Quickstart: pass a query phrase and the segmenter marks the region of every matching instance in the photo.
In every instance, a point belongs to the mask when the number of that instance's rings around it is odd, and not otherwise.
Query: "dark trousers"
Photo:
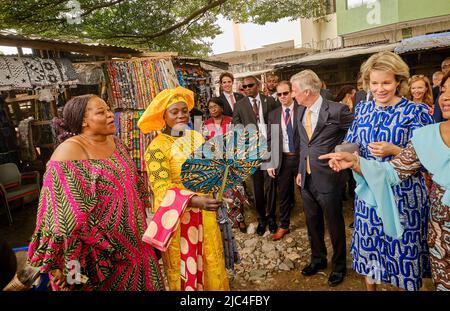
[[[273,196],[275,202],[268,202],[268,218],[275,220],[276,218],[276,198],[278,193],[279,199],[280,223],[280,227],[284,229],[289,229],[290,221],[290,214],[295,202],[295,179],[298,172],[298,167],[299,161],[298,156],[289,156],[283,155],[283,156],[280,168],[277,172],[276,178],[271,178],[273,182],[270,192]]]
[[[316,263],[327,262],[327,251],[324,238],[325,227],[324,224],[324,216],[325,216],[330,235],[332,246],[333,247],[332,268],[334,272],[345,272],[346,268],[346,247],[345,226],[342,211],[342,204],[341,199],[340,186],[336,184],[336,191],[329,193],[322,193],[313,184],[311,175],[307,174],[301,178],[306,178],[304,186],[302,190],[303,205],[311,248],[311,262]]]
[[[267,177],[265,177],[266,172],[262,170],[258,169],[252,176],[253,191],[255,207],[258,215],[258,222],[265,224],[266,222],[266,199],[269,199],[266,194],[267,184],[265,184],[265,180],[267,182]]]

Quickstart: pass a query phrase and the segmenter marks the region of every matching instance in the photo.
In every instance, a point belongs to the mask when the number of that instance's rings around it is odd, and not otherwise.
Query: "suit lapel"
[[[261,95],[260,94],[261,104],[263,113],[263,117],[266,119],[264,120],[267,124],[267,122],[266,118],[267,120],[268,112],[267,114],[268,109],[267,98],[265,96]]]
[[[227,105],[226,109],[225,108],[224,106],[224,110],[228,110],[231,112],[233,111],[233,110],[230,103],[229,103],[227,98],[225,94],[223,93],[221,93],[220,97],[221,97],[224,104],[225,105]]]
[[[328,109],[329,107],[328,103],[324,98],[319,114],[318,121],[312,136],[311,139],[311,141],[321,132],[324,127],[329,115]]]
[[[299,106],[298,109],[298,115],[297,122],[298,122],[297,126],[299,134],[300,135],[305,136],[303,137],[308,137],[308,136],[302,122],[303,117],[306,110],[306,108],[302,106]]]
[[[298,123],[297,117],[298,113],[298,107],[296,103],[294,103],[294,106],[292,114],[293,126],[294,131],[298,130],[297,129]]]
[[[252,108],[252,104],[249,97],[246,97],[246,107],[242,107],[247,111],[247,113],[250,117],[251,124],[252,123],[257,124],[257,120]]]

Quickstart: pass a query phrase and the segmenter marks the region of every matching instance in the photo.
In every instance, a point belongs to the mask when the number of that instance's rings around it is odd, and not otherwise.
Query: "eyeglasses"
[[[284,91],[286,92],[277,93],[278,98],[279,97],[284,96],[286,96],[290,94],[290,91]]]
[[[242,89],[245,89],[254,87],[256,83],[250,83],[252,84],[242,85]]]

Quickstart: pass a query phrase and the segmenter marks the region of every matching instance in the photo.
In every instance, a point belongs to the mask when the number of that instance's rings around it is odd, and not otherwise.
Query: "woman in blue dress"
[[[427,225],[429,210],[429,198],[422,175],[417,173],[393,188],[404,232],[400,237],[391,237],[385,234],[382,222],[374,208],[357,196],[355,198],[355,213],[354,230],[351,243],[352,267],[356,272],[364,276],[367,290],[376,290],[376,283],[383,282],[408,290],[418,290],[422,285],[422,277],[429,275],[427,239]],[[382,162],[391,160],[395,156],[405,147],[417,128],[433,123],[426,105],[418,105],[403,97],[408,91],[409,67],[399,56],[391,52],[381,52],[371,56],[361,67],[363,82],[370,90],[374,98],[367,102],[360,102],[355,109],[355,119],[346,137],[346,142],[358,144],[361,157]]]

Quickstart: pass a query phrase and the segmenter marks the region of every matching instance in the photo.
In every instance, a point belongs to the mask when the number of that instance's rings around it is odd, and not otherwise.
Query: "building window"
[[[369,4],[370,3],[376,2],[378,0],[346,0],[347,8],[347,9],[351,9],[365,5]]]

